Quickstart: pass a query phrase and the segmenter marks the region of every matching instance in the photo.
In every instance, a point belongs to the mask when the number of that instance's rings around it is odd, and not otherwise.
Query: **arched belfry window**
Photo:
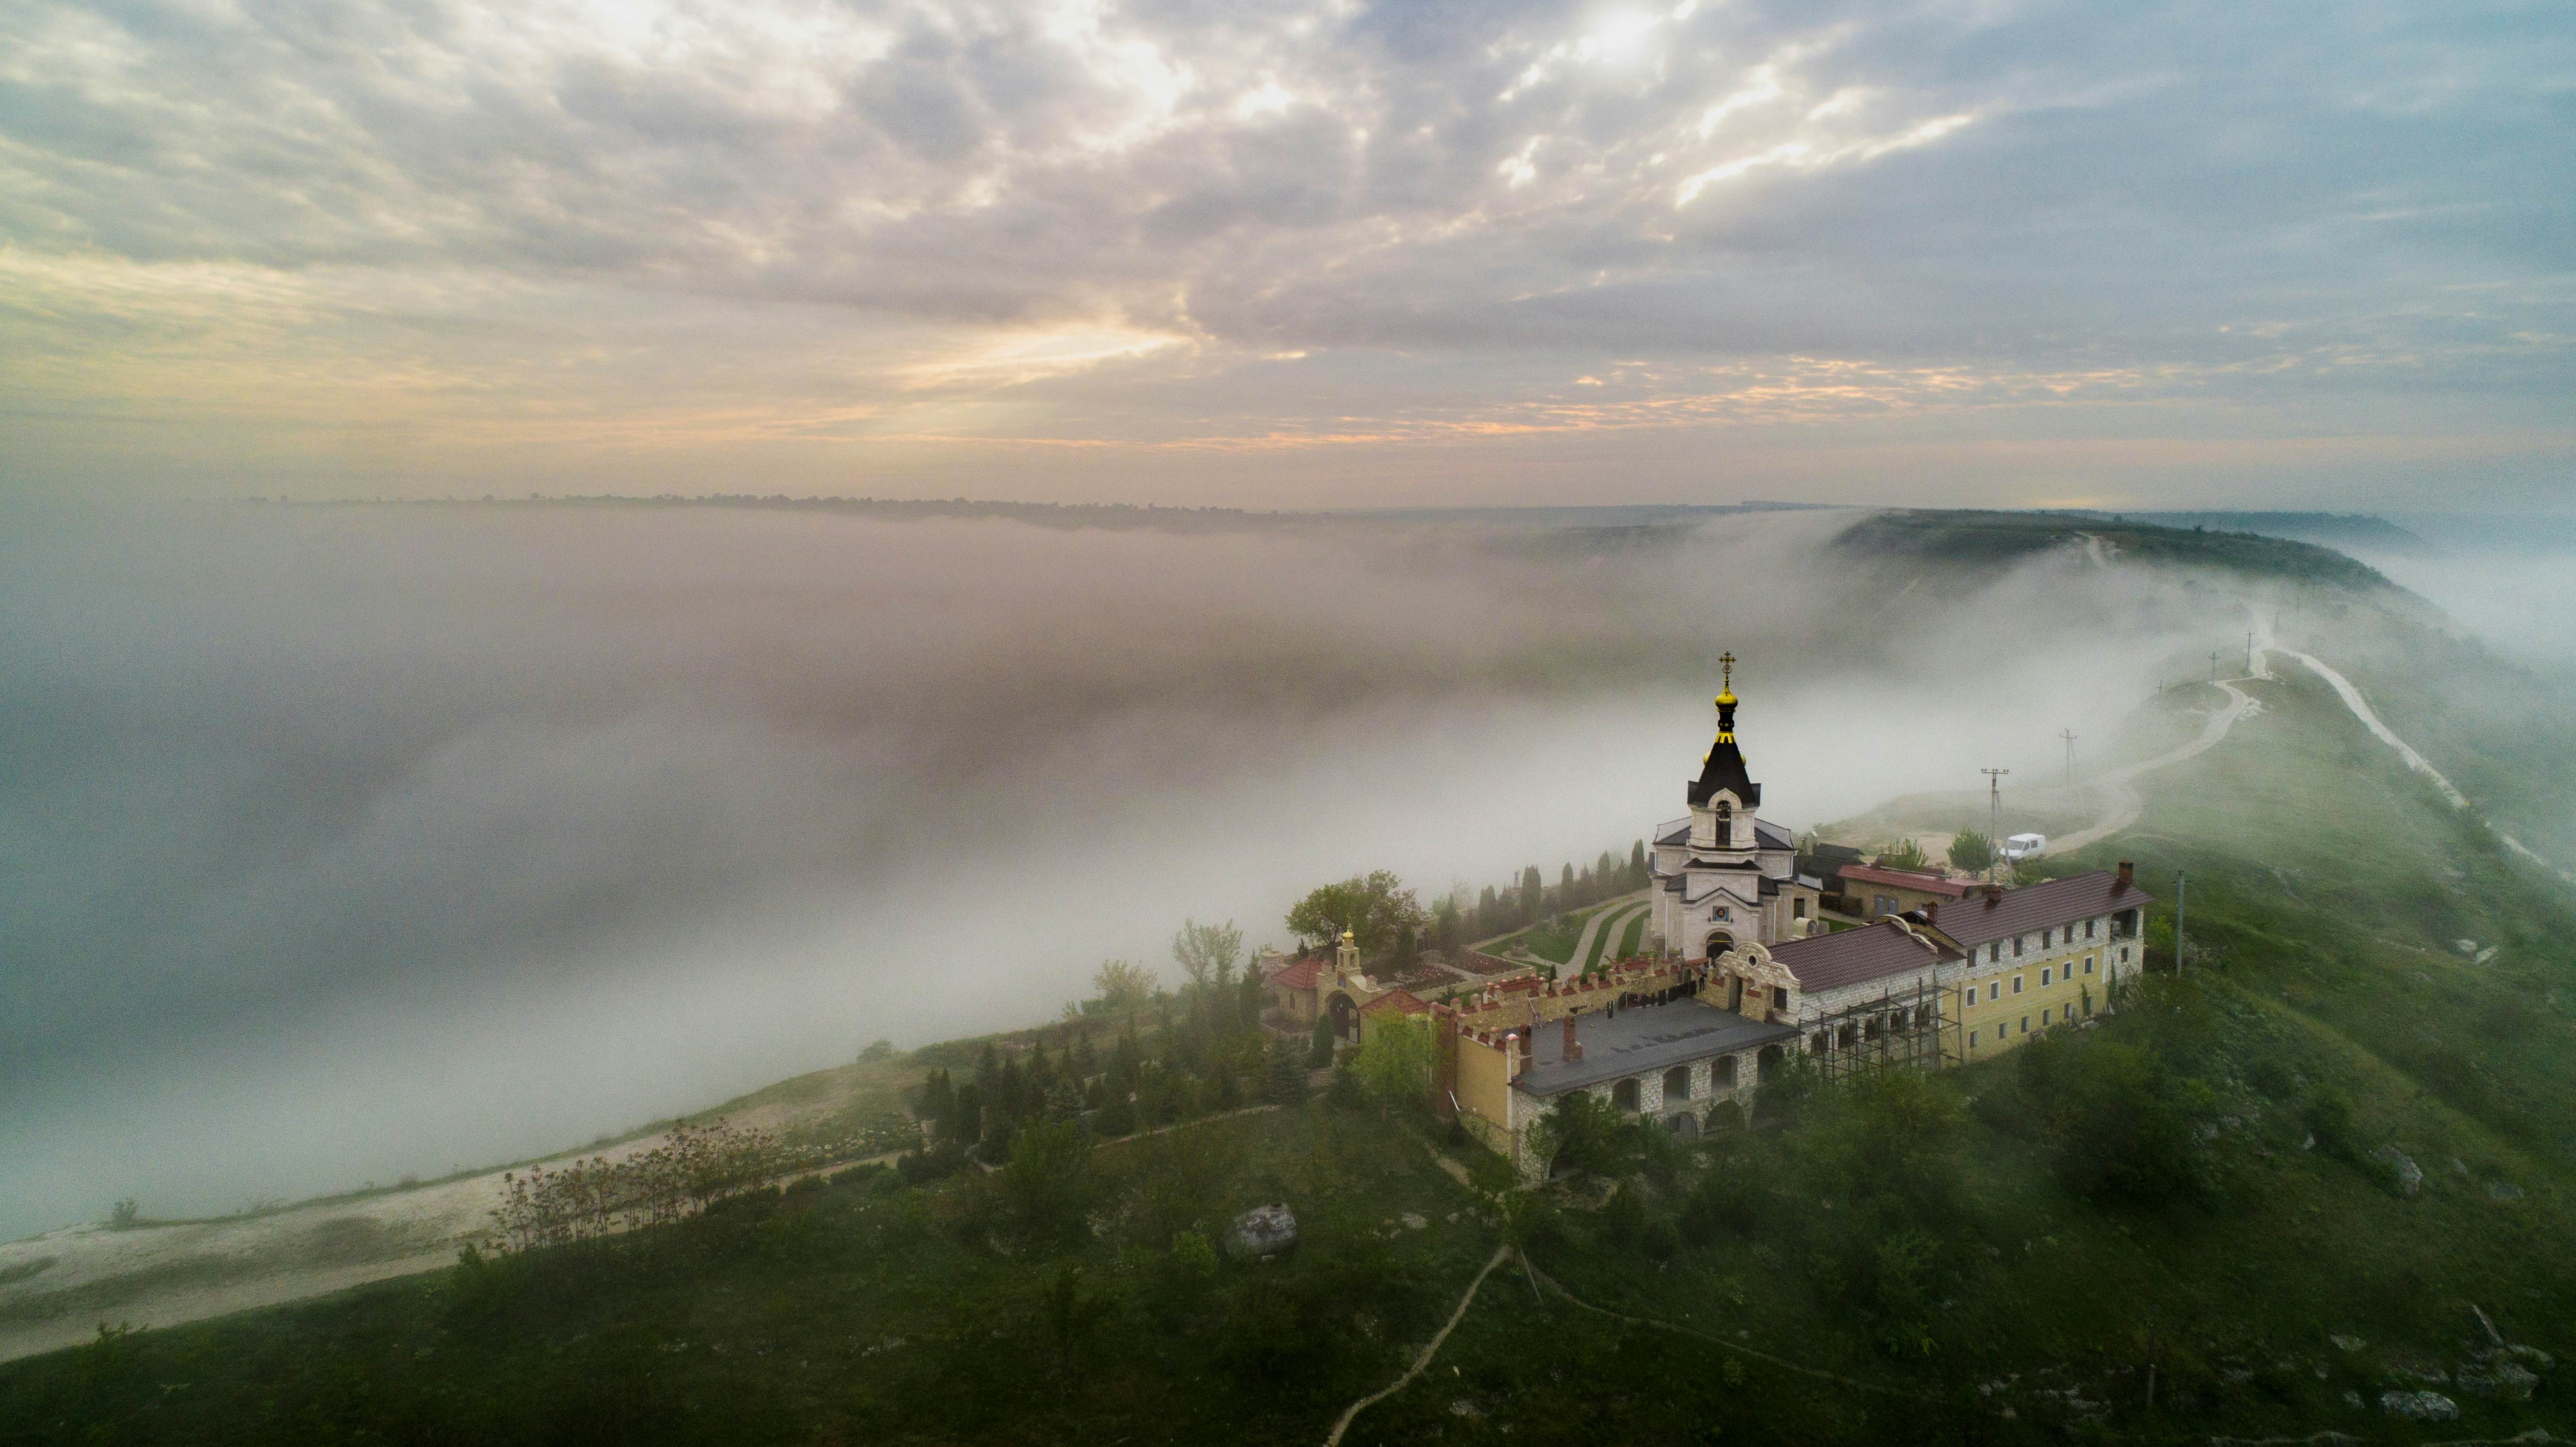
[[[1732,810],[1730,804],[1722,800],[1715,807],[1715,836],[1718,847],[1730,847],[1732,842]]]

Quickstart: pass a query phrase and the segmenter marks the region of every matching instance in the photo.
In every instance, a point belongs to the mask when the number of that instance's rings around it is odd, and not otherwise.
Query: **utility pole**
[[[2066,744],[2066,785],[2071,794],[2074,786],[2075,769],[2074,760],[2074,744],[2078,736],[2070,728],[2061,730],[2061,736]]]
[[[2210,670],[2209,677],[2211,681],[2215,681],[2218,654],[2214,649],[2210,655]]]
[[[2000,824],[2000,778],[2010,773],[2008,769],[1987,768],[1980,771],[1990,779],[1990,864],[1989,875],[1990,881],[2002,864],[2002,838]]]
[[[2184,949],[2185,895],[2187,877],[2185,871],[2177,870],[2176,918],[2176,973],[2179,978],[2183,971]]]
[[[2247,637],[2246,658],[2246,676],[2253,677],[2256,673],[2253,644],[2254,636],[2253,631],[2249,629]]]

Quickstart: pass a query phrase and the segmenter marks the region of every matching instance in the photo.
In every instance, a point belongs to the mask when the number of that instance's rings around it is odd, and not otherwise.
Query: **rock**
[[[1421,1230],[1427,1228],[1428,1219],[1418,1213],[1406,1212],[1400,1218],[1406,1230]]]
[[[2400,1193],[2410,1198],[2420,1194],[2425,1174],[2414,1160],[2391,1144],[2373,1152],[2373,1159],[2387,1163],[2394,1168]]]
[[[2342,1394],[2344,1400],[2349,1407],[2356,1409],[2362,1408],[2365,1404],[2358,1391],[2348,1389]]]
[[[2456,1374],[2457,1385],[2464,1391],[2508,1402],[2529,1401],[2538,1382],[2537,1376],[2513,1360],[2496,1355],[2488,1359],[2463,1365]]]
[[[2478,949],[2478,943],[2472,939],[2461,938],[2454,941],[2455,947],[2461,955],[2474,957]]]
[[[2535,1347],[2519,1343],[2507,1345],[2501,1349],[2503,1354],[2537,1369],[2548,1369],[2553,1363],[2553,1359],[2547,1352]]]
[[[2316,1136],[2311,1132],[2305,1135],[2300,1147],[2301,1151],[2312,1151],[2316,1144]]]
[[[2329,1341],[2339,1350],[2348,1353],[2359,1352],[2367,1346],[2367,1341],[2354,1335],[2342,1334],[2334,1334],[2329,1337]]]
[[[2428,1391],[2392,1391],[2382,1392],[2380,1403],[2383,1411],[2391,1415],[2418,1421],[2449,1421],[2458,1418],[2458,1408],[2453,1400],[2439,1393]]]
[[[2498,1180],[2488,1182],[2484,1188],[2485,1194],[2492,1200],[2500,1202],[2509,1202],[2521,1200],[2525,1194],[2521,1188],[2509,1182]]]
[[[2471,1170],[2461,1158],[2455,1156],[2451,1162],[2451,1166],[2455,1175],[2465,1181],[2473,1178]]]
[[[1298,1223],[1287,1205],[1281,1203],[1255,1207],[1236,1217],[1229,1234],[1232,1244],[1244,1254],[1264,1258],[1281,1254],[1296,1247],[1299,1239]]]

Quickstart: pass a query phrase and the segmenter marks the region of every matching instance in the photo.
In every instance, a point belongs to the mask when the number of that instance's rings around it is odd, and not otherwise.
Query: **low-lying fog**
[[[2108,740],[2170,645],[2233,604],[2061,556],[2000,576],[1973,602],[1936,604],[1907,577],[1857,575],[1824,547],[1851,513],[1742,515],[1657,545],[1553,546],[1535,530],[1309,522],[1210,532],[1078,531],[734,509],[228,507],[141,514],[19,515],[0,531],[0,686],[11,756],[0,790],[0,1237],[102,1216],[125,1195],[154,1215],[201,1213],[560,1148],[849,1057],[880,1035],[908,1044],[1049,1018],[1112,955],[1160,963],[1183,916],[1241,921],[1251,942],[1284,941],[1283,910],[1315,882],[1389,866],[1430,894],[1619,849],[1673,815],[1709,741],[1718,652],[1737,655],[1742,735],[1773,819],[1802,828],[1909,790],[1976,787],[1981,764],[2054,777],[2061,728]]]

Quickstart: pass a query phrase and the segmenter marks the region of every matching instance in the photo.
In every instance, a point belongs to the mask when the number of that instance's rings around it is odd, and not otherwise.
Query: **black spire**
[[[1701,806],[1722,789],[1732,792],[1746,808],[1758,807],[1761,787],[1750,779],[1746,764],[1735,738],[1734,716],[1738,701],[1731,691],[1732,653],[1728,652],[1720,658],[1724,670],[1722,690],[1715,700],[1719,715],[1718,733],[1712,749],[1706,757],[1701,775],[1688,787],[1688,803],[1693,807]]]

